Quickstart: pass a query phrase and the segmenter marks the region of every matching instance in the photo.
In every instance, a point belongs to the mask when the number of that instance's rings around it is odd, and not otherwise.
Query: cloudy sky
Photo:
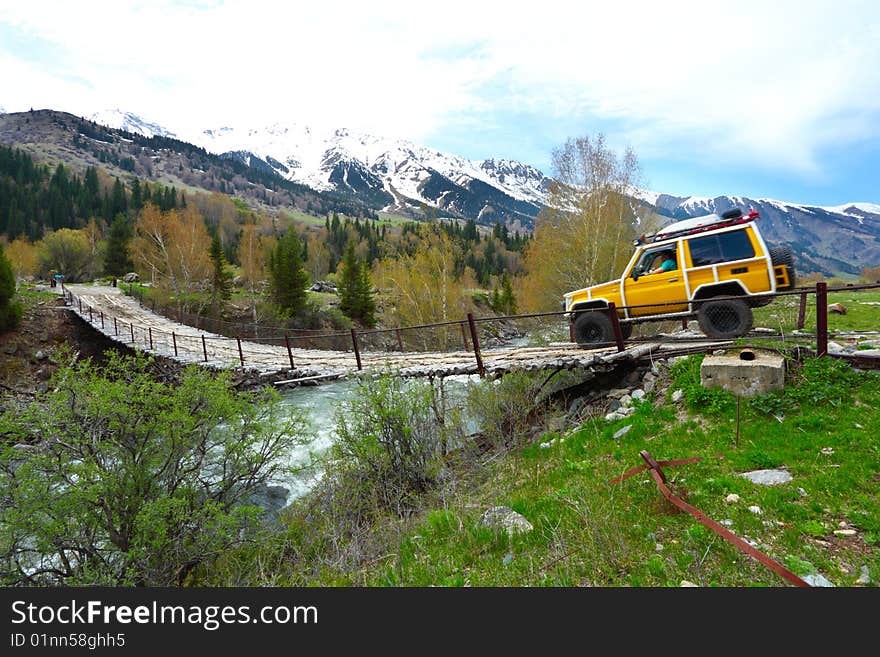
[[[880,6],[874,1],[696,1],[467,1],[271,2],[260,0],[111,1],[67,2],[0,0],[0,106],[9,112],[50,107],[83,115],[118,106],[174,130],[287,122],[342,127],[406,139],[476,159],[498,156],[519,159],[552,174],[551,153],[569,137],[604,133],[614,147],[632,146],[641,160],[646,188],[684,195],[742,195],[830,205],[851,201],[880,202]]]

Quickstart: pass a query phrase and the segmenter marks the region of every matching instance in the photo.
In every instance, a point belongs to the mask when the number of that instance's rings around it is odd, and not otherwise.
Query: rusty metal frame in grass
[[[647,450],[641,450],[640,455],[647,464],[631,469],[622,475],[611,480],[608,484],[616,484],[633,475],[649,469],[662,495],[677,508],[689,514],[702,524],[713,531],[751,557],[774,572],[793,585],[800,587],[811,587],[808,583],[781,565],[753,547],[691,505],[677,496],[668,488],[666,477],[662,470],[662,466],[671,466],[682,465],[702,461],[700,457],[685,459],[661,461],[656,461]]]

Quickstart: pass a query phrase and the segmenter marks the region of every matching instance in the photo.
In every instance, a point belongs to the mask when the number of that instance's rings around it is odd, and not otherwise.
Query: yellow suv
[[[564,310],[569,313],[574,340],[582,346],[614,341],[612,322],[607,312],[584,312],[607,308],[610,303],[615,303],[624,338],[629,337],[634,324],[642,321],[663,320],[696,316],[701,330],[709,337],[728,339],[746,334],[753,326],[752,308],[768,304],[774,292],[791,289],[795,286],[795,271],[791,249],[785,247],[767,248],[755,221],[761,215],[752,209],[747,215],[737,208],[721,215],[713,214],[677,222],[650,236],[643,236],[634,242],[636,249],[620,279],[564,294]]]

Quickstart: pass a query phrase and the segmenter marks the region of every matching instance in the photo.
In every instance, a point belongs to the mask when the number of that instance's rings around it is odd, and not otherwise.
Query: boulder
[[[786,483],[792,481],[792,476],[787,470],[781,469],[763,469],[742,473],[739,475],[755,484],[767,486],[771,486]]]
[[[42,350],[38,350],[34,356],[37,361],[43,361],[47,359],[48,358],[48,354],[47,354]]]
[[[845,306],[840,303],[834,303],[829,305],[828,305],[827,309],[829,313],[844,315],[846,315],[847,311]]]
[[[496,506],[485,511],[481,516],[478,522],[479,526],[500,530],[505,530],[511,535],[518,533],[526,533],[533,530],[533,526],[526,518],[509,507],[505,506]]]
[[[316,281],[311,285],[310,290],[314,292],[331,293],[337,293],[337,287],[331,283],[327,281]]]
[[[822,575],[817,573],[816,573],[803,576],[802,579],[813,587],[835,587],[835,585]]]
[[[136,282],[140,282],[139,275],[135,272],[128,272],[123,277],[123,282],[129,283]]]

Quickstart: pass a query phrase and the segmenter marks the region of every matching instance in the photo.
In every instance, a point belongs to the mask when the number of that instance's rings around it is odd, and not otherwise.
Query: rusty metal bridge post
[[[286,333],[285,336],[285,342],[291,369],[295,369],[294,361],[289,337]]]
[[[621,327],[617,313],[615,304],[612,302],[608,304],[608,312],[614,333],[615,340],[618,352],[621,352],[625,350],[625,346]]]
[[[825,356],[828,352],[828,330],[827,323],[828,319],[827,296],[827,284],[823,282],[816,283],[816,323],[817,327],[816,331],[817,353],[818,356]]]
[[[202,334],[201,337],[203,352],[204,362],[208,362],[208,358],[206,344],[206,339],[204,334]]]
[[[802,292],[800,295],[798,316],[797,323],[797,329],[802,330],[805,324],[805,320],[807,303],[807,292]]]
[[[474,318],[472,313],[467,313],[467,319],[470,331],[473,349],[477,365],[478,372],[481,377],[485,375],[485,371],[480,351],[479,341]]]
[[[351,336],[358,369],[359,371],[362,370],[362,364],[359,346],[356,329],[352,327],[350,330],[351,332]]]

